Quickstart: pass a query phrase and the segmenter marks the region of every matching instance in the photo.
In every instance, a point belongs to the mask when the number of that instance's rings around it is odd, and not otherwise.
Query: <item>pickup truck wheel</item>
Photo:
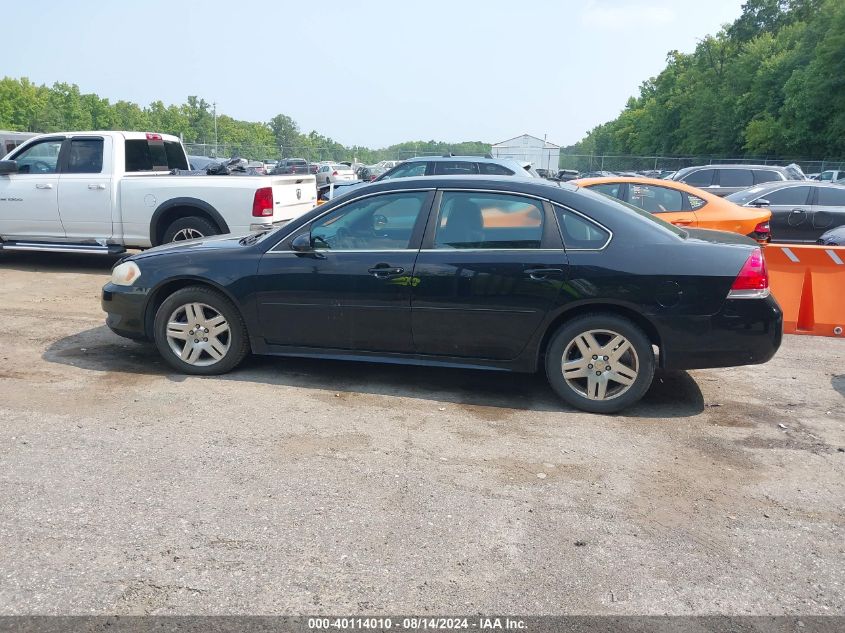
[[[201,238],[219,234],[217,227],[205,218],[193,216],[181,218],[169,225],[164,234],[162,243],[167,243]]]
[[[550,341],[546,355],[546,373],[551,386],[564,401],[577,408],[594,413],[614,413],[639,401],[651,385],[655,369],[655,357],[650,341],[640,328],[627,319],[608,313],[594,313],[578,317],[563,324]]]
[[[167,297],[156,312],[154,324],[154,337],[157,348],[167,363],[182,373],[198,375],[215,375],[225,373],[236,367],[250,351],[247,329],[238,310],[225,296],[207,287],[195,286],[181,289]]]

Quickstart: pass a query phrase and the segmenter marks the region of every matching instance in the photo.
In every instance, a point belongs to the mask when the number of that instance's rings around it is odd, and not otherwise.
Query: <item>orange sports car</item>
[[[637,177],[601,177],[572,180],[571,183],[614,197],[654,214],[677,226],[712,229],[740,233],[763,243],[770,241],[771,237],[769,224],[771,213],[770,209],[742,207],[720,197],[681,182]]]

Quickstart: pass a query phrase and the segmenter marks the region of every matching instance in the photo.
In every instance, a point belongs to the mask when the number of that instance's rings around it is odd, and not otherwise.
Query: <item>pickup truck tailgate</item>
[[[270,177],[273,191],[274,211],[273,216],[265,219],[274,222],[288,221],[303,214],[313,208],[317,202],[316,181],[314,176],[309,174],[290,174]]]

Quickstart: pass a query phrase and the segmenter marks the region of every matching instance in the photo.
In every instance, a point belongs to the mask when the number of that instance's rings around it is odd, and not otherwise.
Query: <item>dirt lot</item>
[[[0,613],[504,613],[843,614],[845,598],[845,340],[787,336],[779,355],[766,366],[661,374],[643,403],[624,416],[602,417],[571,411],[557,401],[541,377],[281,359],[252,359],[238,372],[222,378],[188,378],[168,372],[153,348],[125,341],[105,329],[98,296],[112,262],[100,258],[0,254]]]

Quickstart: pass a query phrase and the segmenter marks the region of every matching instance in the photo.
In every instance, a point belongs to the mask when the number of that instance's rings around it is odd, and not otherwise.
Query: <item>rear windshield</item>
[[[306,161],[301,159],[297,160],[298,159],[292,159],[285,162],[289,165],[303,166],[308,164]]]
[[[756,186],[725,196],[725,199],[739,205],[745,204],[759,197],[767,188]]]
[[[607,199],[612,204],[616,204],[621,205],[634,212],[638,215],[652,222],[673,233],[683,239],[688,239],[688,233],[674,225],[660,218],[656,215],[646,211],[601,191],[595,191]]]
[[[172,141],[152,141],[144,139],[131,139],[125,141],[125,172],[155,171],[168,171],[172,169],[189,169],[187,159],[180,143]]]

